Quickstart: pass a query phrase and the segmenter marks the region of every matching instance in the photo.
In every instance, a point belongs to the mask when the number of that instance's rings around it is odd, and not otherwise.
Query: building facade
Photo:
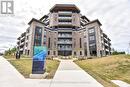
[[[90,20],[85,16],[80,13],[80,11],[75,5],[71,4],[57,4],[51,8],[49,14],[45,15],[41,18],[39,20],[34,18],[28,23],[30,27],[18,38],[17,47],[19,52],[20,50],[21,54],[23,54],[28,55],[32,57],[33,55],[33,47],[36,46],[47,46],[48,50],[48,57],[63,56],[69,56],[84,57],[84,56],[88,57],[95,56],[99,57],[109,55],[111,54],[111,45],[110,41],[111,41],[108,37],[102,30],[100,27],[102,25],[98,19],[94,20]]]

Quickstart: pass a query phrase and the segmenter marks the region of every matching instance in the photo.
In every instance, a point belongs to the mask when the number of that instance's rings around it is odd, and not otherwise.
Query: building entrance
[[[72,51],[58,51],[58,55],[63,56],[71,56],[72,55]]]

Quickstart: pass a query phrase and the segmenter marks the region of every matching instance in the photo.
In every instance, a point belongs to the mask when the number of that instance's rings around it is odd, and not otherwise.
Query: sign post
[[[34,52],[33,56],[34,54],[33,58],[32,71],[32,75],[31,73],[30,78],[43,78],[43,76],[45,73],[45,65],[47,53],[47,47],[43,46],[34,46]]]

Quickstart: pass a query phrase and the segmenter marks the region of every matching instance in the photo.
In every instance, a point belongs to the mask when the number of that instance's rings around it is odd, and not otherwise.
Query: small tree
[[[113,55],[125,54],[125,52],[124,51],[120,52],[116,51],[113,51],[112,54]]]
[[[16,52],[16,47],[14,47],[12,48],[10,50],[10,48],[4,52],[4,55],[7,55],[5,56],[10,55],[14,55]]]

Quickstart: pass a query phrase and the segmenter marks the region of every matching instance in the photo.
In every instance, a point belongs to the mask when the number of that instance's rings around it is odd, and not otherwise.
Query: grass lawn
[[[15,56],[13,55],[9,55],[7,56],[3,55],[4,58],[9,59],[15,59]]]
[[[98,81],[106,87],[115,87],[117,86],[113,84],[110,80],[120,80],[124,81],[128,83],[130,83],[130,55],[114,55],[116,56],[111,56],[100,58],[94,59],[82,60],[78,60],[74,62],[79,65],[82,68],[96,79],[98,80],[96,81]]]
[[[30,58],[25,58],[21,59],[23,58],[19,59],[14,59],[10,58],[12,59],[7,58],[10,63],[22,74],[25,78],[29,78],[30,73],[31,75],[32,67],[32,59]],[[46,71],[50,74],[47,76],[47,80],[48,79],[54,78],[53,77],[58,67],[60,62],[57,60],[46,60]]]

